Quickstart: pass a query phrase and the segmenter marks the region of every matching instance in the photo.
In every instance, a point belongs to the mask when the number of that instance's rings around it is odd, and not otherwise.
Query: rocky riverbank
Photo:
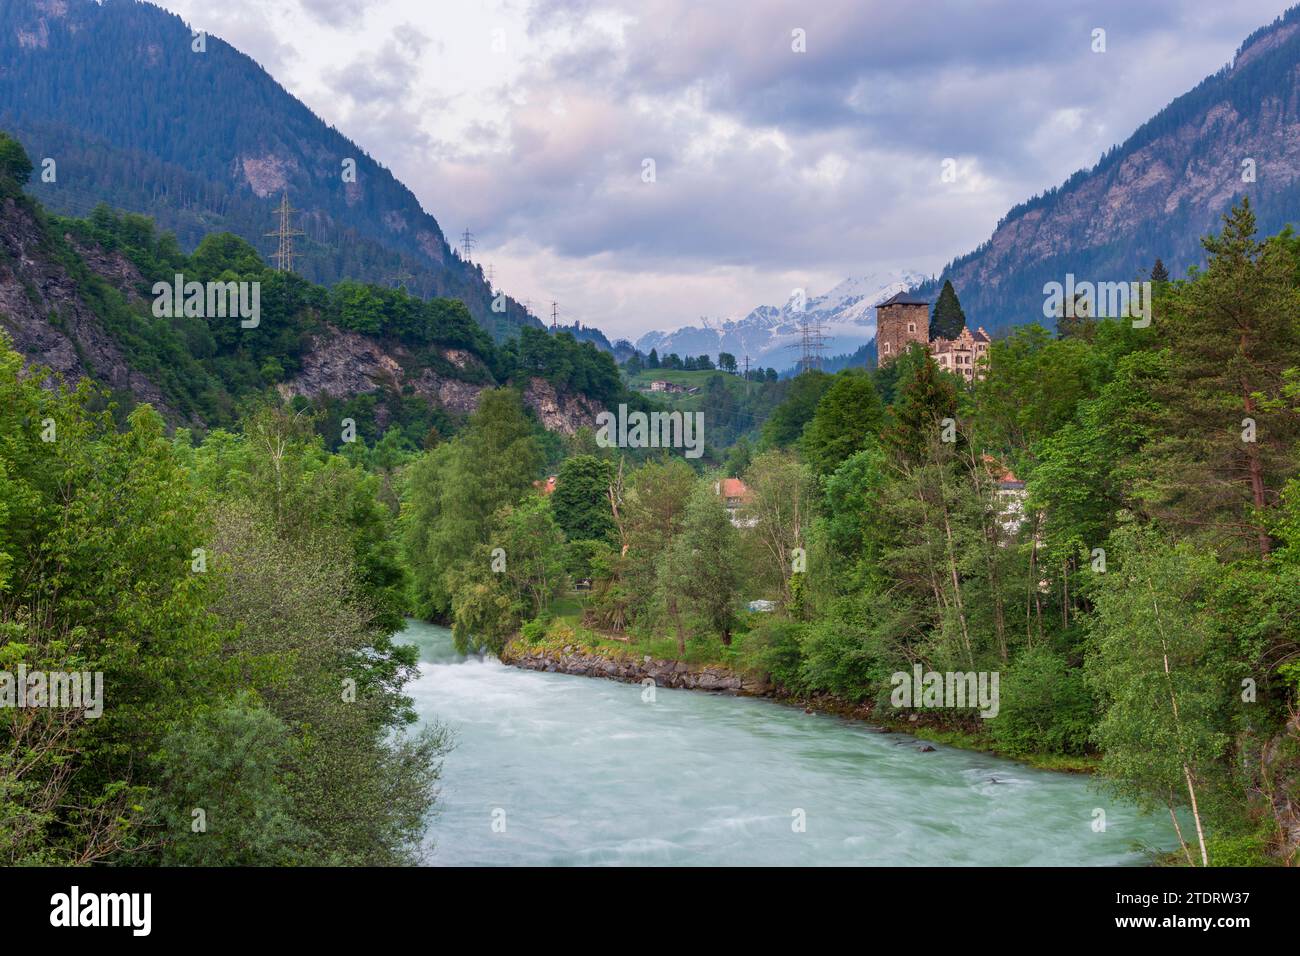
[[[876,731],[902,733],[917,737],[922,752],[934,751],[930,741],[1005,757],[1047,770],[1090,773],[1096,770],[1096,757],[1065,757],[1054,755],[1012,755],[1000,753],[985,736],[972,729],[944,724],[927,714],[910,713],[905,717],[880,711],[871,701],[851,702],[830,694],[792,695],[758,675],[746,674],[717,664],[693,666],[678,660],[652,658],[648,655],[599,653],[576,643],[557,645],[533,645],[518,635],[506,644],[500,655],[501,662],[526,669],[639,683],[651,678],[658,687],[690,689],[766,698],[810,712],[820,712],[867,723]]]
[[[531,645],[517,637],[506,645],[499,658],[505,663],[527,669],[609,679],[630,683],[642,683],[647,679],[653,680],[655,686],[720,692],[749,696],[773,696],[773,686],[762,678],[740,673],[718,665],[693,666],[677,660],[654,659],[648,655],[614,657],[592,652],[573,644],[558,648]]]

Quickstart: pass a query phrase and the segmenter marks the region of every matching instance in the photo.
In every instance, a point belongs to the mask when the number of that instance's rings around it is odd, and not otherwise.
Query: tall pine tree
[[[938,338],[955,339],[966,325],[966,318],[950,280],[946,279],[934,308],[930,324],[929,333],[931,340]]]
[[[1225,215],[1223,232],[1203,239],[1209,262],[1196,280],[1183,286],[1154,317],[1163,337],[1166,374],[1156,390],[1155,436],[1145,452],[1149,483],[1144,494],[1154,515],[1224,553],[1244,548],[1266,556],[1272,547],[1266,511],[1276,505],[1282,485],[1297,472],[1293,450],[1300,437],[1300,417],[1285,396],[1286,374],[1300,356],[1300,329],[1295,320],[1300,301],[1294,278],[1300,258],[1300,242],[1285,235],[1261,243],[1255,238],[1256,221],[1247,198]]]

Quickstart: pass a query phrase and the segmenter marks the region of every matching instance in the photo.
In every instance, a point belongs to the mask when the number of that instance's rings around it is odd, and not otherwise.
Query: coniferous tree
[[[1165,344],[1166,376],[1155,388],[1157,436],[1145,455],[1148,483],[1145,495],[1156,515],[1200,537],[1209,546],[1228,551],[1247,545],[1265,556],[1272,548],[1266,511],[1276,505],[1282,485],[1297,472],[1293,450],[1300,435],[1300,416],[1285,395],[1288,369],[1295,367],[1300,350],[1300,331],[1295,320],[1300,302],[1294,279],[1300,254],[1300,243],[1285,235],[1262,243],[1255,238],[1255,218],[1248,198],[1225,215],[1223,232],[1203,239],[1210,260],[1195,282],[1183,286],[1155,316]]]
[[[1151,270],[1150,278],[1152,282],[1168,282],[1170,278],[1168,271],[1161,258],[1157,258]]]
[[[800,447],[804,458],[815,473],[822,476],[829,475],[845,460],[871,442],[881,425],[884,413],[877,391],[870,377],[861,371],[854,373],[840,373],[819,400],[812,418],[804,428],[800,441]]]
[[[932,436],[938,434],[946,418],[955,420],[957,404],[956,390],[952,382],[943,376],[927,350],[923,361],[917,362],[906,379],[898,385],[898,397],[893,406],[890,420],[881,433],[886,447],[903,458],[912,461],[921,461]],[[959,437],[954,429],[954,443]]]
[[[931,340],[936,338],[955,339],[966,325],[966,319],[954,289],[950,280],[946,280],[934,307],[929,329],[929,336]]]

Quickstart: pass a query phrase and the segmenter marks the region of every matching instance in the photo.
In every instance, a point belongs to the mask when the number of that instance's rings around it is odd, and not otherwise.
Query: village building
[[[877,367],[883,367],[905,352],[912,343],[928,346],[939,367],[962,377],[969,382],[984,376],[981,362],[991,343],[991,338],[981,326],[974,333],[964,327],[956,339],[934,338],[929,337],[930,304],[927,300],[906,292],[900,292],[877,306]]]
[[[758,523],[756,518],[743,516],[744,508],[752,502],[752,493],[740,478],[724,478],[715,483],[715,494],[719,496],[730,515],[732,526],[741,527],[753,527]]]
[[[1024,505],[1027,494],[1025,482],[1018,479],[1015,474],[992,456],[985,453],[982,457],[984,464],[995,483],[999,506],[999,523],[1008,534],[1013,536],[1017,534],[1024,520]]]
[[[984,373],[979,361],[987,354],[991,339],[981,326],[973,333],[967,328],[963,328],[956,339],[936,338],[930,342],[931,350],[936,362],[940,368],[963,377],[968,383],[973,381],[977,375],[982,378]]]

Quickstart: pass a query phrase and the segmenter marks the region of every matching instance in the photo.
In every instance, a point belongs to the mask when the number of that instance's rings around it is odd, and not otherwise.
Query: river
[[[446,629],[413,621],[401,637],[420,648],[420,676],[406,687],[422,719],[439,719],[454,731],[457,745],[445,760],[441,796],[428,832],[428,861],[435,865],[1115,865],[1144,863],[1151,848],[1170,848],[1170,825],[1099,793],[1085,777],[1034,770],[1009,760],[941,746],[923,754],[915,737],[876,731],[864,724],[762,700],[659,688],[647,703],[640,685],[517,669],[490,658],[458,656]],[[1104,833],[1093,828],[1096,808],[1105,811]]]

